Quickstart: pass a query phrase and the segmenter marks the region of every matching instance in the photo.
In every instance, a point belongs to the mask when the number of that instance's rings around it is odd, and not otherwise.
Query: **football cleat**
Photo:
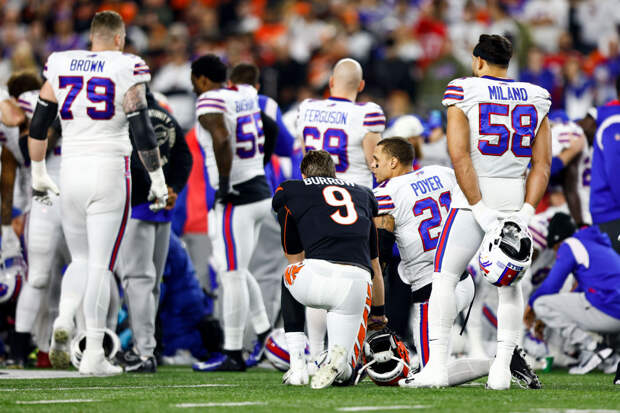
[[[620,361],[617,366],[617,369],[616,374],[614,380],[614,384],[619,385],[620,385]]]
[[[537,389],[541,389],[542,385],[538,377],[531,367],[528,364],[526,360],[524,351],[518,347],[515,347],[510,365],[512,380],[514,382],[522,388]]]
[[[49,354],[50,363],[54,368],[63,370],[68,369],[71,363],[70,347],[71,337],[71,329],[61,326],[56,326],[53,331]]]
[[[337,377],[346,367],[347,351],[342,346],[334,345],[329,351],[329,355],[330,361],[320,366],[316,373],[312,378],[311,383],[311,388],[316,389],[322,389],[330,386],[335,381]]]
[[[193,370],[199,372],[212,372],[217,371],[221,372],[225,371],[238,372],[242,372],[246,370],[245,362],[241,362],[225,354],[217,354],[217,355],[208,360],[204,362],[199,362],[192,365]]]
[[[262,361],[265,356],[265,344],[260,342],[260,340],[255,340],[252,347],[253,349],[249,355],[245,362],[247,368],[253,367],[257,365]]]
[[[138,363],[128,364],[125,367],[125,372],[130,373],[157,373],[157,363],[154,356],[149,356],[145,358],[139,358]]]
[[[448,380],[447,367],[439,368],[432,368],[433,364],[429,363],[417,374],[409,374],[406,378],[398,380],[398,384],[400,387],[421,388],[439,388],[448,386]]]
[[[579,359],[579,365],[569,368],[569,374],[576,375],[581,375],[586,374],[598,367],[602,363],[609,357],[613,354],[613,349],[606,347],[602,345],[598,345],[594,351],[589,351],[585,350],[581,352]]]
[[[103,350],[93,350],[95,351],[84,350],[80,363],[79,372],[82,375],[106,376],[113,375],[122,374],[123,370],[122,367],[111,364],[106,358]]]
[[[307,368],[302,369],[289,369],[283,376],[283,384],[288,385],[297,386],[301,386],[309,384],[309,376]]]

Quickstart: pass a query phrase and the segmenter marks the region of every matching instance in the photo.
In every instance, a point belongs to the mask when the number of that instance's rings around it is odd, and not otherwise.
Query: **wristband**
[[[220,193],[227,193],[229,192],[230,184],[230,177],[228,176],[221,176],[220,174],[219,181],[219,185],[218,190],[219,188]]]
[[[385,314],[385,306],[383,305],[379,305],[381,306],[371,306],[370,316],[384,316]]]

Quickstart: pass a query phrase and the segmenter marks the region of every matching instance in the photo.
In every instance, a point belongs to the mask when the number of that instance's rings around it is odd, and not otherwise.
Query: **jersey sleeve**
[[[378,257],[379,257],[379,247],[378,234],[377,229],[374,223],[375,222],[371,222],[369,237],[370,259],[372,260]]]
[[[448,107],[454,105],[460,106],[459,104],[463,103],[465,99],[465,91],[463,79],[454,79],[447,85],[443,95],[442,104],[443,106]]]
[[[551,97],[548,91],[542,87],[536,86],[536,92],[533,97],[532,101],[536,108],[539,119],[540,123],[548,113],[551,106],[552,100],[551,102]]]
[[[132,79],[133,81],[131,85],[136,84],[142,83],[146,83],[150,82],[151,78],[150,70],[148,66],[144,61],[144,60],[136,56],[132,55],[133,59],[132,58],[130,64],[133,72]]]
[[[371,132],[380,133],[385,130],[386,122],[386,118],[381,107],[375,103],[369,102],[362,106],[364,114],[363,123],[363,129],[367,132]]]
[[[30,119],[32,118],[34,110],[36,106],[39,94],[39,90],[31,90],[33,91],[28,91],[21,94],[18,98],[18,103],[19,107],[23,110],[27,118]]]
[[[289,209],[285,206],[278,211],[278,219],[281,229],[281,242],[284,253],[289,255],[302,253],[304,249],[300,238],[297,226]]]
[[[377,207],[377,211],[378,215],[388,214],[392,214],[395,209],[395,205],[389,190],[385,187],[376,187],[373,191],[374,196]]]
[[[55,77],[55,64],[54,64],[58,57],[57,53],[53,53],[48,56],[46,63],[44,64],[43,71],[43,76],[47,81],[52,82],[54,77]]]
[[[196,115],[199,116],[210,113],[216,113],[225,114],[227,110],[225,101],[220,94],[217,93],[217,91],[209,91],[199,96],[196,105]]]
[[[286,192],[284,188],[285,183],[281,183],[276,189],[274,195],[272,199],[272,209],[277,213],[285,206],[286,202]]]

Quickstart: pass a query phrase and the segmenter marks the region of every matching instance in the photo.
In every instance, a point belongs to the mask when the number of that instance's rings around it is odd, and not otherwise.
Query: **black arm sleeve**
[[[393,233],[388,231],[384,229],[379,229],[378,233],[379,255],[381,262],[387,262],[391,260],[393,253],[393,246],[395,241],[395,237]]]
[[[152,150],[158,147],[158,146],[154,131],[148,112],[148,108],[143,108],[137,111],[129,113],[126,115],[129,122],[129,126],[136,146],[136,151]]]
[[[371,260],[375,259],[375,258],[379,257],[379,248],[378,235],[377,230],[375,224],[371,220],[371,225],[369,237],[370,256]]]
[[[278,124],[271,118],[261,111],[261,117],[263,126],[263,130],[265,138],[264,147],[264,153],[263,166],[270,162],[273,153],[275,148],[279,131]]]
[[[176,120],[171,116],[174,121],[176,139],[174,144],[170,151],[169,167],[167,168],[166,180],[168,185],[178,194],[183,190],[188,180],[192,168],[193,160],[182,129]]]
[[[29,135],[31,138],[39,140],[46,140],[48,129],[52,124],[57,115],[58,109],[58,104],[41,98],[39,98],[36,108],[31,121]]]
[[[302,253],[304,249],[301,242],[296,224],[289,210],[285,206],[278,211],[278,218],[281,228],[281,242],[285,254],[290,255]]]

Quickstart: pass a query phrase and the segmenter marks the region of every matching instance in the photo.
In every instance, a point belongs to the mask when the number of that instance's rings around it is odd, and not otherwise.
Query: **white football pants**
[[[313,259],[307,259],[300,263],[289,265],[285,271],[284,283],[295,299],[305,306],[327,310],[327,332],[330,351],[334,345],[340,345],[348,351],[348,359],[353,367],[358,362],[365,338],[367,326],[367,319],[370,311],[372,284],[369,271],[356,266],[337,264],[323,260]]]

